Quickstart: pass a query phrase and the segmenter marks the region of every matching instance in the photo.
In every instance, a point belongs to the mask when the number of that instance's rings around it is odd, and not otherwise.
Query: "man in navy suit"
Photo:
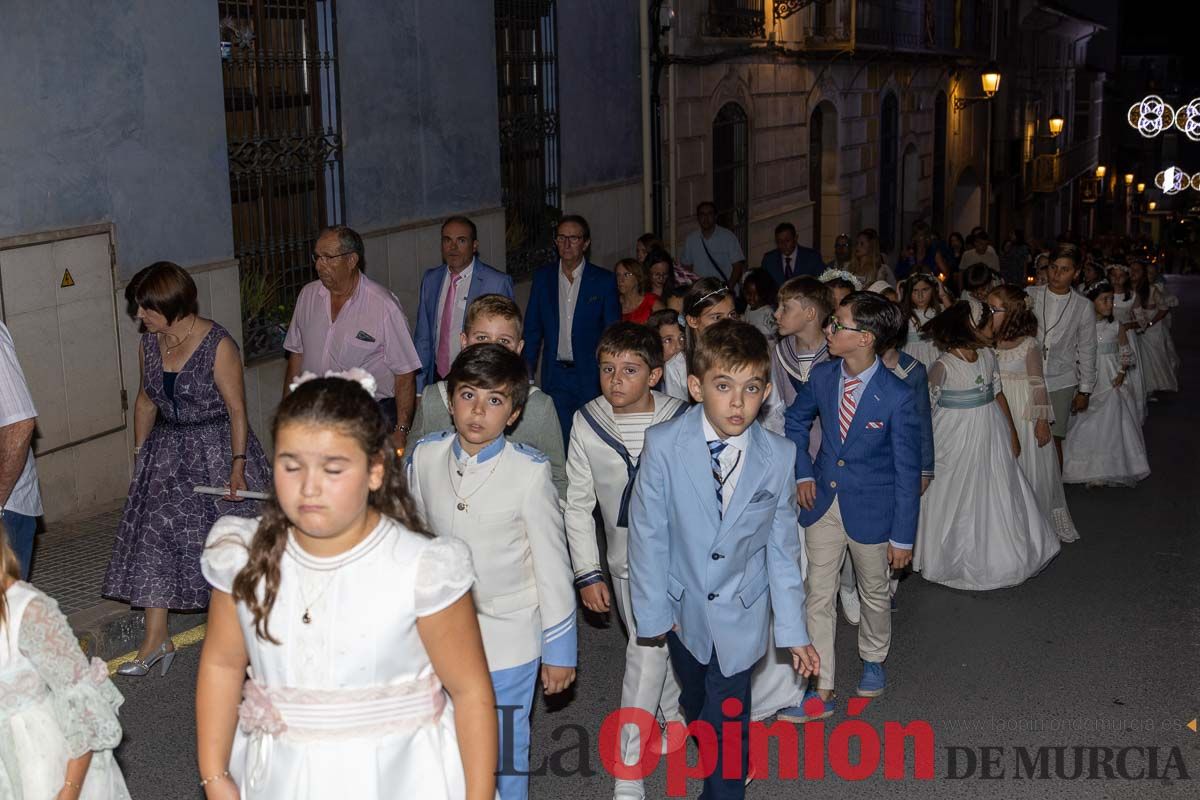
[[[609,325],[620,320],[621,312],[614,274],[587,261],[585,254],[590,244],[590,227],[581,215],[564,215],[559,222],[555,239],[559,261],[541,266],[534,274],[524,326],[524,355],[532,374],[541,356],[541,388],[553,399],[565,440],[569,441],[570,429],[575,411],[600,394],[599,374],[596,351],[601,334]]]
[[[825,268],[819,252],[814,249],[798,245],[796,227],[791,222],[782,222],[775,229],[776,249],[764,254],[761,265],[780,287],[787,279],[800,275],[819,276]]]
[[[417,377],[417,392],[445,378],[460,349],[460,337],[466,308],[474,299],[485,294],[499,294],[512,299],[514,294],[512,277],[478,260],[477,228],[473,221],[463,216],[452,216],[444,222],[441,231],[441,252],[444,264],[427,270],[422,279],[415,331],[415,346],[422,365]]]
[[[862,605],[858,639],[864,669],[856,693],[867,698],[881,695],[885,687],[883,664],[891,644],[890,569],[900,569],[910,562],[918,522],[922,463],[920,424],[912,389],[884,365],[880,357],[896,339],[905,322],[897,305],[871,292],[854,292],[844,299],[825,329],[832,360],[815,366],[785,416],[787,438],[805,445],[797,448],[795,472],[800,524],[804,527],[809,570],[805,583],[807,627],[821,660],[816,692],[805,697],[818,696],[823,705],[819,713],[788,720],[798,722],[830,716],[834,711],[835,603],[842,564],[848,550],[857,576]],[[821,445],[815,463],[806,450],[812,423],[819,415],[822,434]]]

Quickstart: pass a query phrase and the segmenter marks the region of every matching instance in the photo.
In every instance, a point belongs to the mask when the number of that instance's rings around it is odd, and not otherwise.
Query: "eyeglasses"
[[[355,251],[345,251],[340,253],[332,255],[323,255],[315,253],[315,252],[311,254],[312,263],[317,264],[323,262],[327,263],[331,261],[349,254]]]
[[[835,316],[831,315],[826,321],[825,326],[831,329],[833,333],[835,333],[846,330],[854,332],[869,333],[871,332],[861,328],[846,326],[840,323]]]
[[[560,244],[578,244],[585,240],[586,236],[576,235],[564,235],[560,234],[555,236],[555,241]]]

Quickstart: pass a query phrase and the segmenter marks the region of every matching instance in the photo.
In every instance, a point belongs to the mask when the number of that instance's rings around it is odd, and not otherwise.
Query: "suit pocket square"
[[[759,489],[752,497],[750,501],[751,504],[774,499],[774,495],[770,491]]]
[[[376,342],[376,339],[372,336],[364,331],[360,331],[356,335],[356,339],[366,342]]]
[[[884,421],[868,421],[865,427],[869,430],[884,430]]]

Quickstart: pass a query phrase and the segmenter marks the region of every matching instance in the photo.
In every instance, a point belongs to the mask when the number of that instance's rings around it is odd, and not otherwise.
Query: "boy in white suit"
[[[672,665],[681,686],[681,704],[688,721],[708,723],[716,736],[716,764],[704,784],[703,800],[742,800],[748,752],[752,668],[766,652],[772,607],[776,646],[791,649],[794,666],[807,677],[820,667],[805,625],[805,596],[801,572],[794,482],[787,470],[795,461],[794,444],[763,429],[755,420],[769,389],[770,357],[766,338],[750,324],[725,319],[704,331],[689,361],[688,389],[698,404],[678,418],[649,429],[631,501],[629,551],[632,599],[638,636],[649,638],[666,637]],[[741,746],[723,741],[724,723],[740,722]],[[740,765],[724,765],[727,753],[738,753]]]
[[[500,753],[497,786],[502,800],[521,800],[528,795],[529,750],[529,718],[539,669],[545,695],[563,691],[574,681],[577,652],[573,579],[558,498],[547,457],[529,446],[506,441],[503,431],[519,416],[529,388],[524,359],[500,344],[468,345],[454,361],[447,381],[455,433],[445,431],[423,438],[411,451],[408,486],[423,516],[435,535],[459,537],[470,546],[477,573],[473,594],[500,715]]]
[[[677,416],[688,408],[685,402],[651,390],[661,377],[664,359],[660,337],[648,326],[622,321],[609,327],[601,336],[597,350],[602,396],[590,401],[574,414],[567,457],[568,490],[564,517],[577,584],[584,605],[594,612],[608,614],[612,599],[602,571],[593,510],[598,504],[604,521],[609,572],[612,578],[618,614],[628,633],[620,708],[637,708],[655,716],[660,710],[665,721],[681,721],[678,684],[672,676],[665,644],[637,640],[631,606],[627,552],[629,499],[648,427]],[[621,731],[620,756],[627,765],[639,762],[641,746],[636,725],[625,725]],[[641,800],[645,795],[641,780],[617,780],[613,800]]]

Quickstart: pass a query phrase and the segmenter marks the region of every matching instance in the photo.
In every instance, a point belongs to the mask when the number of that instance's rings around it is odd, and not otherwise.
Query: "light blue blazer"
[[[448,267],[444,264],[426,270],[422,279],[414,337],[414,344],[422,365],[417,375],[417,392],[421,393],[426,385],[434,383],[433,379],[436,363],[438,301],[443,284],[448,274]],[[467,305],[483,294],[499,294],[511,299],[515,296],[512,277],[476,259],[467,293]]]
[[[771,608],[775,615],[774,637],[778,648],[810,644],[805,619],[805,593],[800,568],[801,548],[798,536],[795,485],[790,472],[796,460],[793,443],[752,423],[750,442],[732,500],[723,519],[719,516],[708,448],[702,424],[703,405],[697,405],[681,416],[648,429],[630,506],[629,557],[633,609],[638,637],[654,638],[678,626],[677,636],[697,661],[708,664],[715,647],[722,674],[730,676],[750,668],[766,653]]]

